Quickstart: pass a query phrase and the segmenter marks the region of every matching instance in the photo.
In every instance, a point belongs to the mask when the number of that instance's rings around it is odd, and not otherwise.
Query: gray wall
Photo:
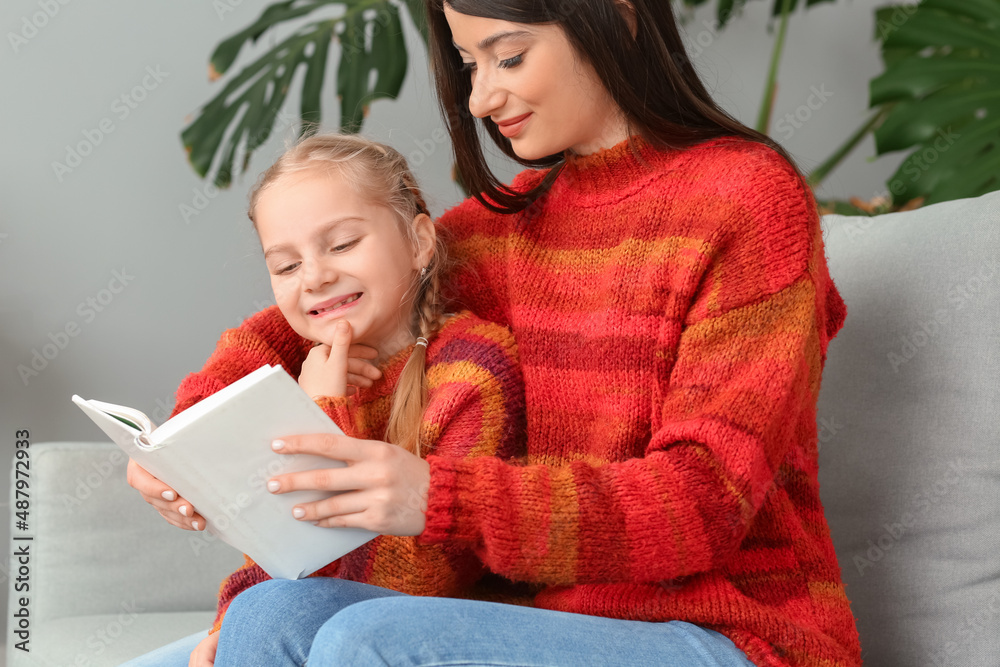
[[[216,91],[206,78],[207,57],[217,42],[252,21],[266,3],[261,0],[176,1],[159,3],[52,0],[4,0],[0,12],[5,43],[0,44],[0,115],[0,268],[0,449],[6,462],[15,448],[15,430],[28,429],[31,441],[103,439],[69,399],[72,393],[133,406],[162,421],[172,402],[174,389],[185,374],[200,367],[222,332],[272,300],[258,245],[244,213],[246,193],[258,173],[278,155],[293,132],[285,127],[253,157],[249,173],[223,193],[207,189],[188,166],[178,137],[187,117]],[[883,69],[872,36],[874,0],[843,0],[794,14],[781,75],[773,131],[807,171],[824,158],[867,117],[867,81]],[[769,0],[753,2],[745,14],[722,33],[715,31],[710,7],[692,14],[686,28],[699,71],[722,105],[747,124],[754,123],[773,38],[767,27]],[[436,214],[457,201],[460,194],[449,178],[450,144],[434,141],[441,127],[422,49],[412,31],[410,73],[400,101],[374,103],[365,131],[410,155]],[[870,160],[875,151],[870,139],[829,180],[819,195],[869,198],[881,191],[903,156]],[[90,142],[92,150],[67,172],[53,163],[67,163],[68,147]],[[328,89],[323,103],[334,121],[336,102]],[[199,211],[185,221],[182,205]],[[7,499],[6,474],[0,496]],[[121,95],[133,97],[132,109]]]

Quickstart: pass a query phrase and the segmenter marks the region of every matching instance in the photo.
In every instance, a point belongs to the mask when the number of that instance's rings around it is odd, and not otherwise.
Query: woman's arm
[[[435,456],[456,460],[472,460],[485,457],[508,461],[523,455],[524,413],[523,384],[517,362],[516,345],[508,329],[493,324],[481,323],[476,338],[481,352],[477,357],[465,361],[459,374],[441,366],[430,367],[429,373],[447,381],[440,384],[425,415],[425,431],[441,433],[432,450]],[[366,582],[410,594],[458,598],[486,573],[485,567],[472,547],[465,543],[425,544],[418,537],[383,535],[376,539],[369,553],[358,551],[344,558],[341,576],[363,580],[355,574],[371,573]],[[414,493],[412,511],[424,512],[422,497]]]
[[[642,457],[599,465],[586,459],[523,467],[492,459],[461,461],[429,457],[431,481],[426,527],[421,539],[431,543],[459,541],[473,546],[490,569],[510,579],[556,585],[614,582],[658,582],[716,569],[738,548],[766,499],[781,502],[775,479],[792,453],[792,468],[782,470],[782,479],[799,481],[814,472],[815,408],[826,344],[843,321],[843,307],[826,271],[818,219],[810,197],[795,183],[759,199],[762,209],[733,217],[733,224],[715,237],[684,321],[663,321],[655,353],[660,372],[652,393],[650,435]]]
[[[675,367],[656,410],[653,433],[644,458],[596,466],[582,460],[562,465],[513,466],[497,459],[458,460],[429,457],[432,481],[424,540],[434,543],[460,541],[475,547],[488,568],[510,579],[560,585],[617,581],[662,581],[713,569],[738,547],[772,483],[779,466],[795,439],[812,436],[795,430],[804,411],[814,411],[820,368],[820,349],[815,327],[815,288],[806,276],[773,297],[688,326],[684,332]]]

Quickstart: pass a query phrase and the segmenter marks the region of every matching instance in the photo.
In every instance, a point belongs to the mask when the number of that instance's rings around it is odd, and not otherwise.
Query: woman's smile
[[[453,43],[461,56],[472,85],[468,101],[469,109],[474,116],[494,122],[502,135],[510,140],[513,150],[522,159],[540,159],[569,150],[578,154],[587,154],[616,145],[628,137],[624,116],[600,80],[592,66],[577,54],[561,27],[549,24],[523,24],[462,14],[445,4],[444,12],[452,31]]]

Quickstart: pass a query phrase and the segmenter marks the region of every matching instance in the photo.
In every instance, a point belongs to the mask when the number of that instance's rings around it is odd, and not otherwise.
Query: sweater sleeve
[[[311,344],[293,331],[276,306],[272,306],[251,316],[237,328],[223,332],[215,349],[200,371],[190,374],[183,379],[176,393],[176,400],[172,417],[264,365],[280,365],[295,378],[298,374]]]
[[[651,432],[643,456],[599,465],[583,460],[520,467],[492,458],[469,460],[430,459],[432,480],[426,541],[459,540],[473,546],[490,569],[510,579],[559,586],[594,583],[657,582],[713,570],[736,551],[774,482],[778,468],[795,445],[815,448],[815,406],[826,345],[843,321],[844,307],[828,278],[815,204],[798,179],[789,178],[770,189],[767,197],[733,206],[727,221],[706,245],[704,269],[696,279],[685,318],[664,318],[658,338],[656,382],[652,389]]]
[[[506,328],[471,317],[470,322],[454,327],[459,330],[443,334],[437,362],[428,368],[428,382],[433,388],[422,426],[422,440],[432,444],[431,451],[435,457],[456,461],[468,461],[482,458],[509,461],[523,453],[524,414],[523,386],[513,337]],[[473,548],[467,543],[425,543],[419,537],[382,535],[363,547],[343,557],[338,576],[414,595],[461,598],[487,571]],[[410,505],[416,512],[422,509],[422,496],[414,492]]]
[[[488,456],[508,461],[523,454],[524,412],[523,384],[513,335],[505,327],[482,321],[468,313],[461,322],[443,332],[434,343],[437,360],[427,370],[429,382],[433,387],[423,421],[422,436],[436,455],[459,460]],[[474,550],[465,544],[422,544],[416,537],[381,535],[310,576],[340,577],[415,595],[460,598],[486,571]],[[353,397],[320,397],[316,402],[349,436],[377,440],[379,426],[384,420],[385,401],[375,400],[363,409]],[[219,629],[233,597],[270,577],[247,556],[245,564],[221,584],[214,631]],[[417,495],[412,501],[419,507],[420,499]]]

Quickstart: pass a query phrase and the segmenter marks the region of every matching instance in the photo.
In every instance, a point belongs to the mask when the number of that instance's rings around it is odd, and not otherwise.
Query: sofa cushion
[[[124,607],[119,614],[68,617],[50,621],[45,624],[45,636],[50,638],[44,645],[36,644],[30,655],[16,655],[8,667],[16,667],[42,665],[46,667],[95,666],[116,666],[176,640],[210,628],[214,620],[215,612],[136,613],[132,608]]]
[[[26,606],[30,620],[30,654],[17,650],[16,626],[7,632],[9,665],[82,664],[55,660],[53,655],[86,656],[88,665],[116,665],[131,652],[138,655],[197,630],[211,627],[220,581],[244,562],[240,553],[210,535],[177,529],[164,521],[126,482],[127,457],[112,443],[41,443],[30,446],[31,509],[27,531],[17,529],[16,516],[12,515],[13,553],[27,546],[30,554],[30,589]],[[87,629],[127,617],[119,626],[123,632],[106,646]],[[23,595],[10,587],[8,607],[10,614],[18,613]],[[177,620],[167,623],[151,622],[153,617]],[[29,535],[34,539],[19,541],[15,538]],[[192,627],[192,618],[205,625]]]
[[[1000,648],[1000,374],[1000,192],[983,197],[942,203],[913,211],[868,218],[825,216],[823,221],[830,271],[849,309],[845,327],[830,346],[818,407],[821,493],[852,608],[857,618],[865,663],[883,666],[996,664]]]

